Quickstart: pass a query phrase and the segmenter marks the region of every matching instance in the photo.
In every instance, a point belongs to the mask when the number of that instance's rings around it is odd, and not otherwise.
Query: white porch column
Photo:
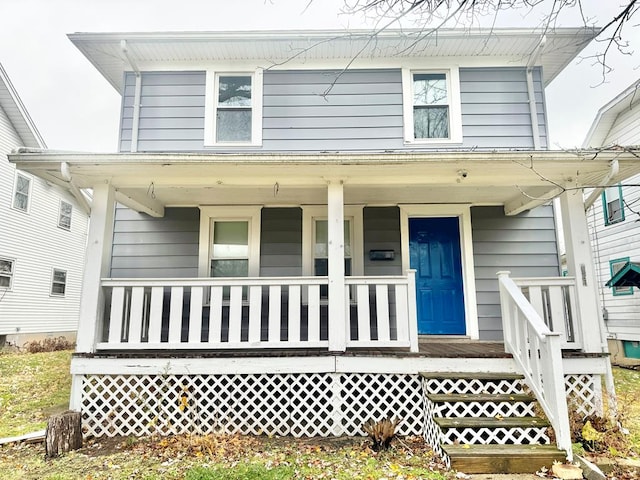
[[[104,299],[101,287],[101,278],[108,275],[111,256],[115,205],[115,189],[110,183],[104,183],[93,187],[93,203],[88,236],[80,306],[80,316],[77,335],[76,348],[77,352],[89,353],[94,351],[98,332],[101,327],[101,320],[104,304]]]
[[[576,300],[580,318],[579,325],[576,325],[576,335],[581,335],[584,351],[591,353],[601,353],[607,348],[603,340],[601,310],[598,300],[598,291],[596,287],[596,278],[593,258],[583,200],[582,190],[564,192],[560,197],[560,201],[566,252],[566,259],[568,274],[576,278]]]
[[[344,196],[342,180],[331,180],[328,184],[327,216],[328,220],[328,295],[329,299],[328,312],[328,333],[329,351],[346,351],[346,334],[347,330],[346,319],[346,309],[349,307],[346,302],[345,287],[344,252]]]

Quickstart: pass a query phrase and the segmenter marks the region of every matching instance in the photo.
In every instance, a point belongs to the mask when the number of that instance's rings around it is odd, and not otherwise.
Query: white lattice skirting
[[[101,436],[195,433],[204,434],[209,433],[291,435],[296,437],[315,436],[363,435],[362,424],[371,419],[375,421],[390,417],[399,418],[398,433],[402,435],[423,435],[438,450],[439,445],[434,444],[439,433],[429,420],[433,412],[425,405],[420,376],[411,374],[329,373],[289,373],[285,374],[114,375],[82,375],[81,402],[84,426],[88,435]],[[583,412],[592,412],[596,410],[601,391],[597,389],[600,377],[592,375],[567,376],[567,392]]]
[[[87,375],[83,377],[82,394],[83,424],[89,435],[100,436],[194,433],[227,433],[305,436],[363,435],[362,424],[371,419],[375,421],[390,417],[402,419],[397,428],[401,435],[422,435],[424,410],[420,379],[417,375],[334,373],[311,373],[307,374],[178,375]]]

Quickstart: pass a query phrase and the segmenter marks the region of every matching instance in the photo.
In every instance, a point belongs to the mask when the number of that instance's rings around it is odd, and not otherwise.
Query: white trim
[[[211,222],[221,220],[227,221],[234,220],[243,220],[248,221],[249,225],[249,251],[248,276],[253,277],[259,277],[260,259],[260,236],[261,206],[200,206],[199,262],[199,277],[210,277],[210,269],[209,264],[210,256],[211,234]]]
[[[402,70],[403,119],[404,121],[404,138],[405,144],[443,144],[462,143],[462,132],[461,105],[459,70],[458,65],[453,65],[446,68],[422,69],[411,69],[404,66]],[[449,138],[417,139],[414,138],[413,106],[413,73],[441,73],[446,75],[449,113]]]
[[[131,133],[130,147],[130,151],[134,153],[138,151],[138,143],[140,119],[141,96],[142,80],[142,76],[136,72],[135,79],[134,96],[133,113]]]
[[[204,147],[240,147],[253,146],[257,147],[262,145],[262,120],[263,88],[263,70],[253,67],[243,70],[236,64],[227,69],[222,65],[216,65],[216,69],[206,69],[205,94],[205,120]],[[252,117],[251,138],[250,142],[216,142],[216,120],[218,81],[220,75],[226,75],[249,76],[251,79],[251,113]],[[202,69],[201,65],[198,69]]]
[[[26,214],[30,213],[31,206],[33,195],[33,188],[34,180],[33,176],[24,172],[20,170],[15,170],[13,186],[10,199],[10,205],[13,210]],[[23,177],[29,181],[29,186],[27,196],[27,209],[22,209],[15,206],[15,198],[17,190],[17,181],[19,176]]]
[[[466,335],[472,339],[479,339],[479,331],[475,282],[475,272],[474,268],[470,205],[466,204],[401,205],[399,205],[402,249],[402,269],[406,272],[410,267],[409,236],[409,218],[448,217],[458,217],[459,221],[463,287],[463,291],[465,307],[465,323]]]

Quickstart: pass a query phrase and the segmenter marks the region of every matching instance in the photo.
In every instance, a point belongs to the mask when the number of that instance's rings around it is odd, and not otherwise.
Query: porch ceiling
[[[214,154],[89,154],[36,151],[25,149],[8,157],[19,168],[56,184],[69,187],[71,183],[80,188],[91,188],[100,183],[109,182],[118,190],[118,200],[136,209],[158,216],[164,206],[231,204],[259,204],[280,205],[325,204],[327,181],[343,181],[345,186],[345,203],[362,204],[434,203],[459,203],[504,205],[507,214],[514,214],[547,202],[565,189],[599,186],[610,171],[611,161],[618,160],[618,174],[609,183],[615,183],[640,172],[640,160],[635,151],[619,150],[484,152],[436,152],[369,154]]]

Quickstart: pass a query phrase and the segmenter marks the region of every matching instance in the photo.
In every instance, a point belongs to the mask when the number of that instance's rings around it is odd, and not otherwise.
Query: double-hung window
[[[66,230],[71,230],[71,224],[72,212],[73,208],[71,204],[61,199],[60,204],[59,215],[58,226]]]
[[[212,242],[210,268],[210,277],[244,277],[248,276],[249,266],[249,222],[245,220],[220,220],[222,221],[212,220]]]
[[[31,189],[31,179],[22,173],[16,172],[13,201],[13,208],[26,212],[28,212]]]
[[[403,102],[405,137],[405,143],[449,143],[462,141],[461,126],[461,114],[458,70],[453,68],[445,70],[423,71],[413,71],[403,68]]]
[[[603,191],[602,196],[604,219],[605,225],[609,225],[624,221],[625,218],[624,213],[624,206],[621,185],[611,187],[607,188]]]
[[[67,276],[67,272],[65,270],[57,269],[53,269],[52,281],[51,288],[51,296],[64,296],[66,291]]]
[[[11,290],[13,281],[14,270],[15,266],[15,261],[7,258],[0,258],[0,289],[5,290]]]
[[[221,72],[207,71],[207,78],[205,124],[205,146],[259,146],[262,141],[262,71],[246,72]]]

